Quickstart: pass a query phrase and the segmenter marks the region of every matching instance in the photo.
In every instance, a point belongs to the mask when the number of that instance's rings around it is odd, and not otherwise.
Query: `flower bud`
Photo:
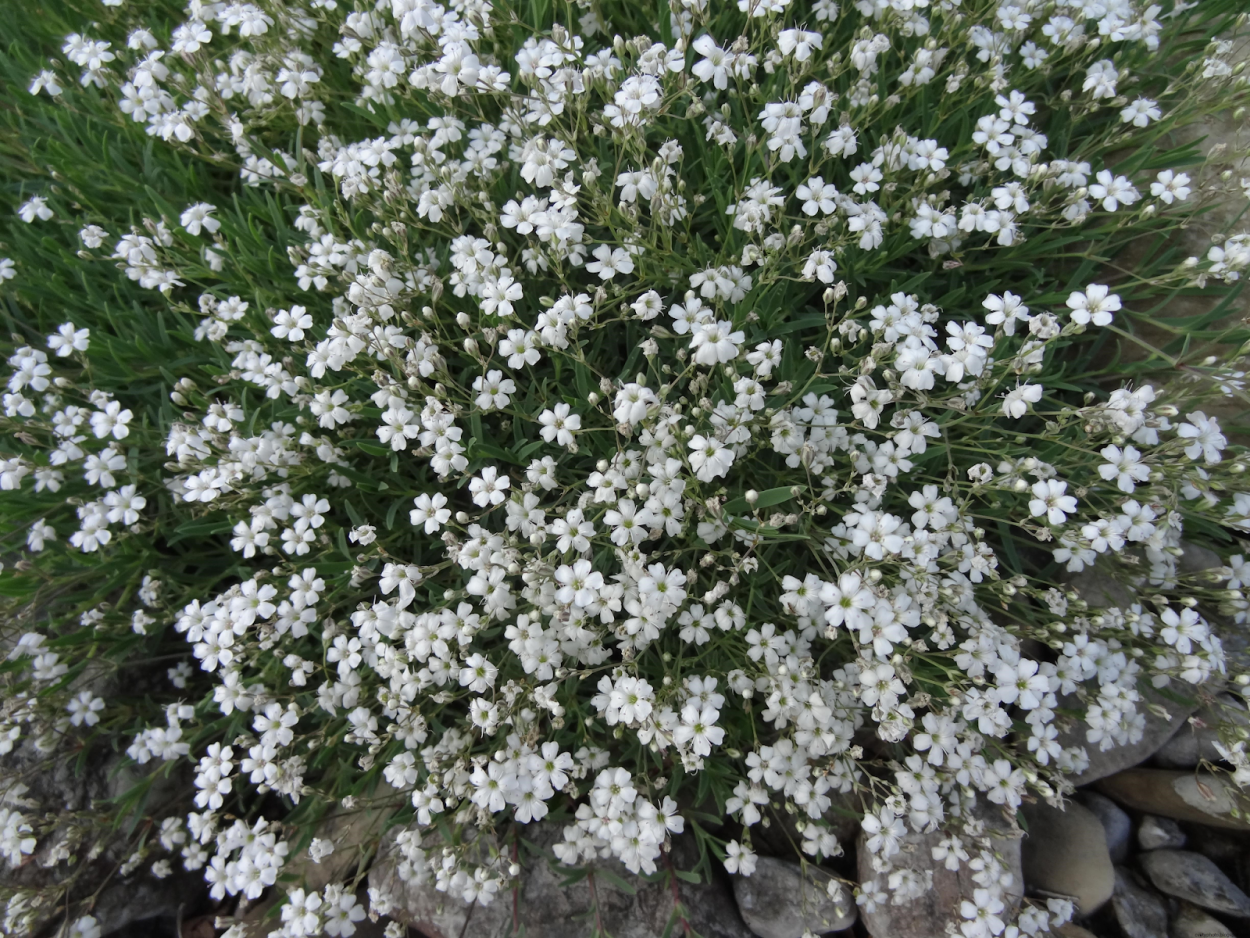
[[[758,500],[759,496],[758,491],[751,489],[745,493],[745,499],[749,505],[754,506]]]

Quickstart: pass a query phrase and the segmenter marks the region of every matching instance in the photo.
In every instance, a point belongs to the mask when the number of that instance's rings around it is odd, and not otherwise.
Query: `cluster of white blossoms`
[[[564,812],[561,863],[617,859],[633,872],[654,872],[710,757],[737,836],[715,848],[739,876],[754,871],[753,829],[781,811],[801,816],[802,850],[816,862],[845,852],[825,818],[833,803],[858,805],[875,878],[830,889],[866,908],[923,894],[930,877],[895,864],[908,834],[944,832],[933,863],[973,870],[977,893],[958,910],[964,937],[1043,932],[1072,915],[1064,900],[1025,901],[994,849],[982,811],[1013,813],[1025,798],[1062,799],[1092,753],[1141,740],[1151,685],[1190,695],[1229,676],[1216,612],[1246,620],[1241,554],[1199,577],[1180,567],[1188,530],[1250,535],[1246,459],[1209,413],[1245,388],[1235,363],[1208,362],[1183,383],[1087,389],[1065,364],[1129,331],[1140,290],[1237,279],[1250,262],[1245,234],[1147,280],[1114,268],[1076,275],[1031,246],[1125,238],[1188,219],[1204,195],[1187,173],[1107,162],[1208,100],[1245,96],[1220,43],[1209,48],[1207,78],[1164,88],[1134,71],[1190,21],[1146,2],[960,3],[679,0],[647,36],[622,37],[585,1],[578,21],[513,30],[528,7],[480,0],[281,4],[193,1],[170,35],[146,27],[141,4],[109,12],[113,42],[69,36],[64,53],[82,75],[41,73],[31,91],[56,95],[75,80],[109,90],[126,118],[191,157],[223,161],[287,213],[288,282],[258,285],[238,273],[243,227],[220,194],[124,232],[81,219],[83,252],[161,295],[215,365],[174,374],[172,419],[155,432],[124,401],[84,385],[96,344],[69,322],[39,348],[13,351],[4,412],[22,443],[0,459],[0,488],[77,500],[30,528],[29,550],[96,552],[179,525],[228,540],[245,575],[126,611],[128,632],[176,629],[202,674],[169,671],[176,689],[205,695],[156,712],[127,750],[135,761],[187,759],[196,771],[187,834],[173,817],[163,851],[206,873],[216,899],[272,887],[288,852],[278,815],[229,821],[240,804],[337,801],[379,765],[375,802],[398,816],[401,877],[485,904],[518,875],[504,854],[440,840],[435,824],[487,831]],[[345,886],[290,888],[276,936],[351,935],[363,912]],[[1063,583],[1092,566],[1139,589],[1123,605],[1097,609]],[[3,844],[11,863],[34,848],[23,817],[9,813]],[[38,635],[26,647],[36,688],[60,678]],[[42,730],[30,707],[0,726],[6,745]],[[106,719],[109,703],[75,697],[64,723]],[[1250,780],[1244,742],[1227,740],[1240,783]],[[135,469],[141,446],[164,468],[159,480]],[[34,198],[20,212],[43,225],[53,210]],[[396,900],[371,886],[372,909],[385,914]],[[207,738],[216,710],[233,729]]]

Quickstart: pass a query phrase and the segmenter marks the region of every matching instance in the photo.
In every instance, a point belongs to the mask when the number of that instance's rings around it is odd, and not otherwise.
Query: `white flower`
[[[610,539],[619,547],[626,547],[631,544],[640,544],[648,535],[648,525],[655,523],[655,518],[647,508],[637,510],[634,502],[630,499],[619,499],[615,508],[607,511],[604,516],[604,524],[613,529]]]
[[[1072,321],[1085,326],[1091,322],[1096,326],[1105,326],[1111,323],[1113,318],[1112,314],[1122,308],[1119,295],[1110,293],[1107,285],[1091,284],[1082,292],[1071,292],[1065,304],[1072,310],[1071,317]]]
[[[1089,186],[1089,194],[1093,199],[1101,201],[1104,209],[1113,212],[1117,210],[1121,204],[1127,206],[1132,204],[1140,198],[1139,192],[1125,176],[1114,176],[1108,169],[1097,172],[1096,178],[1097,182]]]
[[[636,425],[646,419],[648,408],[659,403],[655,393],[644,385],[631,382],[623,386],[616,395],[613,416],[618,424]]]
[[[1208,417],[1201,411],[1186,415],[1186,422],[1177,426],[1177,433],[1180,438],[1189,441],[1184,450],[1186,456],[1191,460],[1197,461],[1200,457],[1209,465],[1220,462],[1222,452],[1227,442],[1215,417]]]
[[[295,305],[289,310],[278,310],[274,317],[275,326],[270,330],[271,334],[280,339],[285,339],[292,342],[299,342],[304,338],[306,330],[312,329],[313,319],[303,306]]]
[[[130,431],[128,425],[135,415],[128,409],[123,409],[120,403],[116,401],[110,401],[100,410],[91,415],[91,427],[96,438],[103,438],[111,434],[114,439],[120,440],[126,438]]]
[[[216,206],[208,203],[197,203],[187,208],[181,215],[180,222],[183,228],[191,235],[198,236],[202,229],[211,234],[215,233],[220,229],[221,225],[217,219],[211,217],[211,213],[217,211]]]
[[[826,215],[833,214],[837,208],[838,189],[831,183],[825,183],[822,177],[814,175],[796,189],[796,198],[803,200],[802,211],[809,216],[814,216],[820,213]]]
[[[70,700],[67,709],[70,714],[70,723],[75,726],[93,726],[100,722],[99,714],[105,707],[104,699],[93,695],[91,691],[82,691]]]
[[[1083,90],[1089,91],[1094,98],[1110,98],[1116,96],[1116,85],[1119,75],[1112,62],[1107,58],[1094,63],[1088,68],[1083,84]]]
[[[573,565],[560,565],[555,572],[555,579],[558,585],[556,600],[563,604],[574,604],[580,607],[590,606],[598,601],[599,591],[603,589],[605,581],[601,573],[593,570],[589,560],[577,560]]]
[[[1162,113],[1155,100],[1140,97],[1131,102],[1128,106],[1121,110],[1121,122],[1130,123],[1138,127],[1146,127],[1150,122],[1160,120]]]
[[[377,536],[376,527],[372,525],[361,525],[350,530],[348,537],[353,543],[357,543],[363,546],[367,546],[375,541]]]
[[[1009,336],[1014,335],[1017,321],[1024,323],[1029,322],[1029,308],[1022,303],[1022,298],[1009,291],[1005,291],[1003,295],[990,294],[983,302],[983,307],[988,311],[984,320],[991,325],[1003,325],[1004,333]]]
[[[1109,445],[1101,450],[1102,457],[1109,461],[1099,467],[1099,474],[1107,481],[1116,480],[1119,489],[1128,494],[1134,493],[1136,482],[1146,482],[1150,475],[1150,468],[1141,461],[1141,452],[1131,445],[1127,445],[1123,450],[1117,445]]]
[[[756,869],[757,855],[749,848],[734,840],[726,844],[726,856],[724,862],[725,869],[731,873],[736,873],[743,876],[751,876]]]
[[[1192,179],[1185,173],[1176,173],[1171,170],[1165,170],[1158,173],[1155,181],[1151,183],[1150,191],[1152,196],[1170,205],[1175,201],[1185,201],[1191,193],[1190,183]]]
[[[592,252],[596,260],[585,265],[585,269],[590,273],[597,273],[602,280],[610,280],[618,273],[627,274],[633,272],[635,266],[629,251],[624,248],[612,248],[607,245],[600,245]]]
[[[541,437],[548,442],[555,441],[558,445],[572,447],[575,440],[575,435],[582,425],[580,415],[571,413],[569,404],[561,402],[556,404],[554,409],[546,409],[539,415],[539,420],[542,425],[540,432]]]
[[[1159,634],[1164,641],[1173,646],[1182,654],[1189,654],[1194,643],[1202,643],[1209,634],[1209,626],[1194,609],[1184,608],[1179,614],[1169,607],[1160,616],[1163,626]]]
[[[73,324],[67,322],[58,327],[58,332],[48,337],[47,344],[59,356],[66,356],[75,351],[86,351],[89,345],[90,330],[88,328],[76,329]]]
[[[994,803],[1007,805],[1014,808],[1019,806],[1026,781],[1024,773],[1011,765],[1007,759],[998,759],[983,771],[983,780],[988,798]],[[993,910],[996,906],[983,897],[979,897],[982,907]],[[1002,904],[1000,900],[997,904],[997,910],[1001,911]],[[974,891],[974,898],[978,898],[975,893],[979,891]]]
[[[837,270],[837,264],[831,251],[817,250],[810,255],[806,261],[801,274],[805,280],[812,280],[817,279],[826,284],[832,283]]]
[[[27,539],[27,548],[33,552],[39,552],[43,550],[47,542],[56,540],[56,532],[46,521],[43,517],[33,522],[28,532]]]
[[[451,519],[451,510],[445,507],[449,500],[441,493],[436,493],[432,496],[426,492],[414,498],[415,509],[410,511],[410,522],[413,526],[424,525],[425,534],[434,534]]]
[[[734,452],[714,438],[709,438],[697,434],[689,442],[691,466],[696,470],[696,476],[700,481],[709,482],[714,478],[726,476],[734,460]]]
[[[1045,515],[1051,525],[1062,525],[1066,520],[1068,515],[1077,511],[1077,499],[1066,494],[1067,483],[1056,479],[1036,481],[1030,488],[1034,498],[1029,501],[1030,514],[1034,517]]]
[[[1004,415],[1017,419],[1021,418],[1028,412],[1030,403],[1035,404],[1040,402],[1044,389],[1041,385],[1024,384],[1019,386],[1006,394],[1002,406],[1002,411]]]
[[[172,51],[181,54],[190,55],[200,50],[201,46],[209,42],[212,38],[212,32],[203,23],[196,20],[190,20],[173,30],[172,37]]]
[[[734,330],[732,323],[724,321],[714,321],[692,325],[690,346],[695,352],[694,358],[698,364],[709,366],[726,363],[735,359],[739,353],[739,348],[745,340],[744,332]]]
[[[787,56],[792,54],[797,62],[804,62],[810,59],[814,50],[821,50],[823,46],[823,38],[820,33],[796,29],[787,29],[778,34],[778,48],[782,54]]]
[[[13,279],[17,276],[15,263],[11,258],[5,257],[0,257],[0,283]]]
[[[1043,698],[1050,690],[1050,679],[1044,674],[1039,673],[1039,662],[1028,658],[1021,658],[1017,664],[1001,663],[995,671],[998,697],[1002,704],[1018,704],[1023,710],[1032,710],[1039,707]]]
[[[48,207],[46,198],[39,196],[33,196],[19,207],[18,214],[25,223],[32,223],[37,219],[45,221],[53,217],[53,211]]]
[[[655,290],[649,290],[630,305],[636,316],[643,321],[648,321],[657,317],[663,310],[663,304],[660,296]]]
[[[63,90],[55,73],[50,70],[44,69],[35,75],[28,89],[30,94],[35,95],[45,91],[51,97],[58,97]]]
[[[507,497],[506,493],[511,484],[508,475],[499,475],[497,468],[492,466],[485,466],[478,475],[470,479],[469,488],[474,503],[481,507],[496,506],[502,503]]]
[[[485,284],[481,289],[481,306],[484,313],[496,315],[500,317],[508,317],[514,314],[514,302],[523,298],[524,293],[522,285],[514,281],[510,275],[506,274],[494,282]]]
[[[487,411],[506,408],[510,402],[510,396],[516,393],[516,384],[511,378],[505,378],[501,370],[489,370],[485,376],[479,376],[474,380],[472,388],[478,393],[474,403],[480,408]]]
[[[875,813],[868,812],[861,822],[861,827],[868,836],[865,845],[871,854],[884,858],[889,858],[899,852],[901,840],[906,833],[906,829],[902,820],[896,817],[890,807],[882,807]]]
[[[850,631],[857,631],[870,625],[872,621],[871,612],[876,604],[876,597],[864,583],[860,575],[853,572],[845,572],[839,576],[837,583],[826,583],[821,586],[819,597],[821,602],[825,607],[825,622],[832,627],[843,625]]]
[[[696,39],[692,45],[693,50],[703,57],[692,65],[691,72],[703,82],[712,81],[717,89],[726,90],[734,57],[732,53],[722,50],[710,35],[704,34]]]
[[[309,846],[309,855],[313,862],[318,864],[323,860],[334,853],[335,849],[335,845],[332,840],[323,838],[313,838]]]
[[[474,653],[465,660],[458,677],[461,687],[468,687],[471,692],[478,694],[484,693],[493,686],[498,674],[498,669],[480,653]]]

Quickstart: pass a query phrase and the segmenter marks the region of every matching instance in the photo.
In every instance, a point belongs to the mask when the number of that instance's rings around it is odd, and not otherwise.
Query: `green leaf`
[[[389,446],[373,441],[367,440],[355,439],[345,442],[368,454],[378,457],[386,457],[392,454],[393,450]]]
[[[761,510],[781,504],[795,497],[792,490],[793,486],[782,486],[760,492],[754,506],[750,505],[744,496],[732,499],[724,504],[724,512],[737,515],[752,510]]]
[[[173,536],[168,539],[167,544],[173,544],[189,538],[199,538],[217,535],[231,531],[234,523],[228,518],[216,518],[214,519],[204,519],[185,522],[177,527]]]

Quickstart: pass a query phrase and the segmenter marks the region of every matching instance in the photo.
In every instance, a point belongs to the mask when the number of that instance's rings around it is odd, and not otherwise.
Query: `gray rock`
[[[751,931],[760,938],[801,938],[806,930],[818,933],[843,930],[851,927],[856,919],[856,905],[848,889],[837,886],[838,902],[829,896],[828,884],[835,879],[821,868],[808,864],[806,870],[798,863],[770,857],[760,857],[752,876],[734,876],[733,889],[740,914]]]
[[[1082,572],[1066,575],[1065,584],[1093,609],[1113,608],[1128,609],[1135,600],[1129,586],[1114,578],[1105,570],[1095,565],[1086,567]]]
[[[1239,863],[1245,850],[1246,842],[1244,834],[1236,832],[1197,825],[1187,825],[1186,833],[1190,839],[1187,845],[1189,849],[1202,854],[1222,866],[1226,865],[1233,867]]]
[[[1087,742],[1085,723],[1079,720],[1071,728],[1061,731],[1057,741],[1062,747],[1084,746],[1091,762],[1085,772],[1070,777],[1073,785],[1082,786],[1137,765],[1149,758],[1171,738],[1198,706],[1184,707],[1149,690],[1138,708],[1146,720],[1142,739],[1137,743],[1104,751]],[[1066,585],[1094,610],[1112,607],[1126,609],[1136,600],[1129,587],[1095,565],[1067,577]],[[1144,705],[1152,703],[1162,705],[1170,717],[1165,719],[1158,716]],[[1077,708],[1080,704],[1072,696],[1060,700],[1060,706]]]
[[[1051,932],[1061,938],[1099,938],[1096,935],[1084,928],[1071,922],[1067,922]]]
[[[1196,575],[1209,570],[1214,570],[1223,566],[1223,561],[1217,553],[1209,548],[1187,541],[1181,541],[1182,554],[1178,560],[1177,569],[1183,575]]]
[[[1117,922],[1127,938],[1167,938],[1167,907],[1165,901],[1157,894],[1140,884],[1133,873],[1124,867],[1116,867],[1115,886],[1111,901],[1111,905]]]
[[[1093,791],[1084,791],[1077,794],[1077,801],[1095,815],[1101,823],[1105,834],[1108,850],[1112,863],[1119,864],[1127,858],[1132,830],[1132,822],[1130,816],[1110,799]]]
[[[1027,886],[1046,893],[1073,897],[1081,915],[1088,915],[1103,905],[1111,896],[1114,888],[1115,876],[1104,829],[1097,815],[1077,802],[1068,802],[1062,810],[1041,802],[1020,807],[1027,826],[1027,834],[1021,846],[1024,879]]]
[[[1158,850],[1141,855],[1141,865],[1153,883],[1160,891],[1216,912],[1250,918],[1250,899],[1212,861],[1198,853],[1174,850]]]
[[[797,860],[802,855],[799,848],[803,841],[803,835],[798,826],[798,822],[809,823],[806,814],[790,814],[785,811],[768,807],[762,809],[770,822],[767,828],[761,824],[754,827],[752,833],[753,842],[760,852],[779,857],[789,857]],[[851,848],[859,831],[863,810],[856,796],[832,791],[826,795],[831,799],[830,808],[824,812],[823,819],[829,830],[838,840],[845,850]]]
[[[1176,820],[1150,815],[1145,815],[1138,829],[1138,843],[1142,850],[1147,851],[1158,849],[1175,849],[1185,846],[1186,837]]]
[[[678,878],[676,897],[668,881],[650,883],[629,873],[616,861],[605,861],[606,870],[565,886],[568,870],[558,864],[550,854],[550,846],[562,838],[562,824],[537,823],[524,827],[525,839],[542,850],[544,857],[521,855],[522,869],[516,899],[517,924],[537,938],[585,938],[597,919],[614,938],[653,938],[663,933],[675,916],[679,900],[689,929],[708,938],[753,938],[739,915],[729,883],[723,878],[708,884],[692,884]],[[369,885],[387,892],[395,904],[389,916],[431,938],[509,938],[514,934],[513,897],[502,891],[490,905],[468,906],[458,898],[437,891],[431,881],[420,886],[403,882],[398,875],[399,858],[393,835],[386,837],[369,873]],[[674,838],[671,857],[676,869],[690,869],[697,850],[689,838]],[[678,917],[674,934],[683,933]]]
[[[1060,731],[1057,741],[1064,747],[1083,746],[1089,758],[1089,765],[1083,773],[1069,777],[1074,785],[1081,786],[1100,780],[1140,764],[1148,759],[1172,738],[1197,709],[1199,704],[1183,705],[1162,697],[1152,690],[1146,690],[1137,710],[1145,717],[1143,735],[1138,742],[1104,751],[1087,740],[1087,725],[1079,718],[1072,727]],[[1059,706],[1080,709],[1083,705],[1073,697],[1063,697]],[[1168,715],[1168,720],[1159,716],[1149,708],[1149,703],[1161,706]]]
[[[898,905],[884,903],[871,911],[861,910],[863,923],[868,933],[876,938],[933,938],[946,935],[948,925],[957,928],[964,921],[959,910],[962,899],[971,899],[978,884],[971,879],[973,872],[964,863],[956,873],[932,861],[932,849],[947,834],[941,830],[927,834],[918,834],[909,828],[901,841],[901,852],[892,858],[896,868],[904,868],[932,874],[932,888],[915,900]],[[992,804],[980,803],[974,812],[985,822],[989,844],[1014,879],[1005,899],[1009,912],[1014,912],[1023,894],[1020,833],[1012,818]],[[857,853],[859,879],[861,883],[871,880],[876,875],[861,831]]]
[[[174,919],[179,905],[199,902],[206,889],[201,873],[184,873],[176,862],[174,874],[160,881],[149,874],[157,853],[126,877],[115,872],[127,855],[118,851],[124,841],[113,841],[98,857],[69,863],[55,853],[78,828],[78,815],[124,794],[152,774],[145,799],[115,819],[119,826],[140,820],[140,812],[157,814],[191,786],[191,775],[183,760],[157,772],[136,765],[118,753],[96,751],[80,763],[76,753],[63,748],[51,755],[37,751],[29,739],[24,739],[2,759],[5,771],[0,779],[0,805],[18,809],[32,820],[43,818],[53,823],[39,839],[28,862],[0,869],[0,895],[13,890],[30,890],[52,901],[32,902],[25,930],[32,935],[47,931],[52,922],[64,917],[68,903],[56,899],[68,887],[73,901],[95,895],[91,911],[103,933],[124,929],[140,919]],[[106,698],[117,693],[115,682],[93,678],[89,674],[71,684],[74,689],[87,689]]]
[[[1235,934],[1228,926],[1196,907],[1187,903],[1181,903],[1181,910],[1173,917],[1171,938],[1236,938]]]
[[[1226,778],[1203,772],[1135,768],[1100,780],[1098,787],[1101,792],[1132,809],[1184,821],[1189,821],[1232,830],[1250,830],[1247,812],[1250,808],[1250,798],[1231,787]],[[1235,807],[1240,809],[1242,816],[1238,818],[1231,813]]]
[[[1231,723],[1245,727],[1250,726],[1250,715],[1241,701],[1232,694],[1219,695],[1214,704],[1202,707],[1153,756],[1155,763],[1168,768],[1194,768],[1202,761],[1217,763],[1224,759],[1214,746],[1219,740],[1218,729],[1221,723]]]
[[[1176,571],[1185,577],[1195,577],[1199,574],[1224,567],[1224,560],[1210,548],[1207,548],[1184,539],[1180,544],[1181,553],[1176,566]]]
[[[1196,907],[1182,902],[1181,911],[1173,918],[1171,937],[1176,938],[1235,938],[1234,933],[1224,924]]]

